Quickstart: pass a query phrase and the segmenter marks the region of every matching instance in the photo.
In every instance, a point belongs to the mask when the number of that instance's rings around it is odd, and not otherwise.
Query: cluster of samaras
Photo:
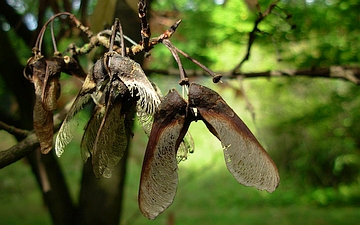
[[[179,65],[182,80],[181,85],[188,86],[187,101],[173,89],[163,98],[154,84],[150,82],[139,64],[128,57],[130,50],[125,48],[120,21],[116,20],[113,28],[96,37],[100,40],[107,33],[107,40],[103,42],[110,51],[97,61],[86,75],[73,57],[56,54],[52,59],[45,59],[41,54],[41,33],[34,49],[34,56],[30,58],[24,71],[26,77],[34,83],[36,98],[34,109],[34,129],[38,138],[42,152],[47,153],[52,149],[53,127],[53,112],[56,108],[56,102],[60,94],[59,78],[62,71],[85,79],[79,93],[67,114],[57,135],[55,143],[55,150],[58,157],[62,154],[66,146],[72,139],[77,123],[76,117],[85,104],[92,100],[96,105],[92,115],[85,128],[81,144],[82,157],[86,161],[91,155],[95,177],[110,177],[115,166],[119,163],[128,145],[128,141],[131,134],[130,121],[135,110],[144,131],[149,135],[149,140],[144,158],[140,183],[139,198],[140,209],[147,218],[154,219],[162,212],[171,205],[175,196],[178,180],[177,170],[179,162],[193,149],[191,136],[187,132],[192,121],[202,120],[206,125],[209,131],[217,137],[222,143],[226,164],[228,169],[239,183],[248,186],[253,186],[261,190],[274,191],[279,183],[279,175],[275,165],[269,156],[251,132],[237,115],[215,91],[201,85],[189,82],[184,72],[176,52],[182,52],[173,46],[168,39],[175,30],[178,23],[162,35],[154,39],[149,39],[149,35],[145,36],[136,51],[145,50],[160,42],[165,44],[173,54]],[[71,18],[90,38],[94,35],[83,27],[73,15],[63,12]],[[144,15],[145,9],[145,2],[139,1],[139,15]],[[77,53],[87,53],[89,49],[76,49]],[[114,51],[116,43],[120,46],[121,53]],[[145,19],[141,17],[142,24]]]

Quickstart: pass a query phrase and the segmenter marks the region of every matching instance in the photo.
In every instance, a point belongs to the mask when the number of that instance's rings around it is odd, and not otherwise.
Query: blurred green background
[[[190,79],[216,90],[246,123],[279,167],[281,182],[277,190],[271,194],[239,185],[226,169],[219,141],[208,131],[202,122],[192,123],[190,131],[195,141],[195,151],[186,161],[179,163],[179,185],[174,204],[154,221],[149,221],[141,215],[137,205],[137,197],[142,161],[148,139],[136,122],[127,169],[122,224],[173,224],[212,224],[357,224],[360,219],[360,93],[359,87],[347,81],[327,78],[294,77],[225,79],[223,84],[212,84],[210,77]],[[272,70],[287,70],[303,68],[322,67],[326,68],[334,65],[359,66],[360,34],[360,2],[353,0],[340,1],[334,0],[283,0],[259,26],[260,31],[251,50],[250,59],[241,67],[242,72],[258,72]],[[252,29],[257,13],[251,10],[251,1],[229,0],[223,1],[178,0],[174,1],[152,0],[151,5],[155,37],[180,17],[184,20],[171,40],[175,45],[215,71],[230,72],[246,53],[248,34]],[[31,170],[26,161],[22,160],[0,170],[0,224],[51,224],[51,220]],[[77,135],[59,160],[74,201],[79,197],[82,163],[79,148],[83,128],[89,116],[89,112],[83,110]],[[150,58],[144,61],[147,70],[176,68],[176,64],[165,47],[158,45],[152,50]],[[7,35],[17,49],[16,53],[24,66],[31,50],[18,39],[14,30],[1,16],[2,35]],[[14,112],[16,118],[16,104],[4,81],[0,79],[0,96],[2,104],[1,108],[2,114]],[[165,94],[171,88],[177,87],[178,77],[150,73],[150,77]],[[31,14],[36,17],[36,1],[10,1],[5,1],[23,15]],[[75,96],[80,84],[64,75],[62,81],[67,84],[61,89],[64,96]],[[1,150],[7,149],[16,143],[16,139],[4,131],[0,131]],[[59,49],[65,49],[70,42],[79,40],[72,36],[59,41]],[[199,69],[189,61],[182,59],[185,69]],[[88,16],[92,15],[96,1],[90,1]],[[271,1],[258,1],[264,11]],[[75,3],[81,1],[73,1],[73,11],[78,12]]]

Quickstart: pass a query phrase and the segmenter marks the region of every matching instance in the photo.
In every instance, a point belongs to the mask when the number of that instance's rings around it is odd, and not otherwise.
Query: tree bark
[[[34,174],[42,192],[43,198],[49,210],[50,214],[52,218],[53,224],[58,225],[76,225],[76,209],[71,198],[69,190],[66,183],[61,169],[55,156],[53,151],[45,155],[41,154],[40,150],[38,147],[37,150],[28,155],[27,159],[30,164]]]
[[[111,178],[103,178],[97,179],[94,174],[90,157],[84,166],[81,187],[81,191],[79,203],[79,225],[97,224],[108,225],[114,225],[119,224],[121,213],[124,186],[126,170],[126,166],[128,151],[127,149],[122,159],[116,167],[115,167]]]
[[[16,124],[12,124],[11,125],[25,129],[30,130],[32,129],[32,114],[33,102],[34,90],[33,86],[29,81],[24,78],[23,73],[23,65],[19,61],[14,48],[13,50],[12,44],[8,38],[8,34],[1,29],[0,30],[0,73],[6,85],[6,91],[10,91],[9,95],[13,94],[19,106],[20,117],[17,121]],[[9,124],[11,124],[8,121],[3,121]],[[30,55],[30,48],[29,50],[29,57]],[[14,115],[11,116],[14,118]]]

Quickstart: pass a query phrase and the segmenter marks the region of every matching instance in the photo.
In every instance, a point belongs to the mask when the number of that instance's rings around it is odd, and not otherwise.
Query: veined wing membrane
[[[114,80],[107,85],[111,85],[110,91],[105,93],[107,96],[107,103],[104,115],[103,117],[94,142],[93,159],[93,169],[95,174],[98,178],[102,176],[107,178],[111,177],[112,172],[113,168],[117,165],[123,156],[128,144],[127,141],[128,135],[126,131],[125,122],[125,115],[121,113],[122,105],[122,100],[119,96],[120,94],[124,94],[127,90],[126,86],[119,80]]]
[[[32,80],[34,83],[36,99],[35,98],[35,103],[33,111],[33,118],[34,130],[39,141],[40,145],[41,153],[46,154],[52,149],[53,137],[53,113],[52,111],[48,111],[43,108],[43,104],[41,96],[42,92],[43,84],[40,79],[36,76],[33,76]]]
[[[261,190],[266,190],[271,193],[276,189],[279,183],[279,175],[276,166],[270,157],[260,144],[255,137],[243,122],[236,114],[216,92],[203,86],[194,83],[190,85],[189,96],[189,102],[191,107],[196,107],[208,128],[222,143],[224,155],[227,167],[237,181],[246,186],[253,186]]]
[[[105,114],[106,109],[105,98],[105,93],[103,96],[95,107],[94,111],[92,115],[85,128],[81,143],[81,151],[82,159],[83,159],[85,163],[89,157],[93,154],[94,143],[99,130],[100,126]]]
[[[61,69],[57,62],[53,60],[47,60],[46,63],[46,70],[43,84],[43,88],[41,96],[42,98],[43,104],[43,108],[48,111],[53,111],[57,109],[57,100],[60,95],[60,84],[59,82]]]
[[[114,55],[112,58],[112,63],[114,67],[109,69],[112,71],[121,71],[119,77],[124,83],[127,87],[132,97],[138,97],[139,99],[137,102],[137,107],[136,112],[145,112],[148,114],[153,115],[161,101],[160,102],[160,97],[147,77],[139,64],[135,62],[129,58],[118,55]]]
[[[96,84],[87,76],[80,91],[70,109],[59,130],[58,134],[56,138],[55,145],[56,154],[59,158],[64,151],[65,147],[70,143],[74,136],[74,133],[78,125],[78,121],[76,117],[85,104],[88,103],[91,98],[91,94],[96,90]]]
[[[50,110],[46,110],[43,106],[43,99],[42,95],[44,91],[45,86],[44,81],[47,71],[47,61],[44,57],[40,55],[36,55],[28,60],[28,62],[24,70],[24,76],[32,82],[34,83],[35,93],[35,103],[33,111],[33,118],[34,130],[39,141],[40,145],[41,152],[44,154],[48,153],[52,149],[53,133],[53,112]],[[56,98],[55,103],[56,105]]]
[[[185,117],[187,104],[183,98],[173,89],[164,99],[160,105],[158,110],[155,114],[154,121],[145,154],[143,164],[141,176],[138,202],[141,211],[148,219],[154,219],[162,212],[171,205],[175,196],[178,182],[176,151],[187,130],[189,124],[186,125]]]
[[[194,142],[192,137],[190,133],[188,132],[187,132],[184,137],[180,144],[180,145],[177,151],[177,162],[179,163],[186,160],[189,154],[194,152]]]
[[[70,143],[74,136],[74,133],[78,125],[77,117],[78,113],[83,107],[90,99],[92,96],[95,103],[101,98],[102,94],[102,90],[105,86],[108,81],[109,76],[104,68],[104,59],[99,59],[94,65],[91,69],[83,84],[81,89],[70,109],[58,133],[55,144],[56,156],[60,157],[64,151],[65,146]]]
[[[189,154],[194,152],[194,142],[192,137],[190,133],[188,131],[181,142],[177,151],[177,162],[179,163],[186,160]],[[154,120],[154,116],[144,111],[137,111],[137,116],[143,130],[147,135],[149,138],[151,131],[151,130]]]
[[[177,151],[177,162],[179,163],[182,161],[186,160],[189,154],[194,152],[194,142],[192,137],[190,133],[188,131],[181,142]],[[149,113],[144,109],[140,106],[140,101],[138,101],[137,110],[137,116],[143,131],[144,131],[147,136],[149,137],[151,132],[153,121],[154,123],[154,113],[156,112],[150,113]],[[152,84],[153,88],[161,100],[162,96],[160,89],[155,84],[150,81],[148,81]],[[159,107],[160,102],[156,102],[157,103],[153,105],[157,110]]]

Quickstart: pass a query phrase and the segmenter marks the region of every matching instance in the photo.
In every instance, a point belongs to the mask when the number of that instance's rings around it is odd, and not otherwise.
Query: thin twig
[[[252,117],[252,119],[254,123],[256,122],[255,117],[255,112],[254,107],[248,97],[244,88],[243,81],[244,77],[240,76],[238,76],[239,86],[239,90],[241,93],[246,104],[246,107],[249,111]]]
[[[51,25],[51,35],[54,51],[54,52],[58,52],[55,38],[53,27],[54,22],[52,20]]]
[[[188,78],[186,74],[185,69],[184,69],[179,56],[178,55],[176,50],[172,43],[171,43],[169,39],[164,39],[162,42],[169,50],[172,54],[178,65],[179,70],[180,74],[180,79],[181,79],[179,83],[181,86],[185,85],[189,85],[188,80]]]
[[[35,46],[34,48],[37,49],[39,54],[41,54],[41,49],[43,37],[46,29],[49,23],[53,23],[54,19],[60,16],[65,15],[69,17],[74,23],[75,21],[75,25],[90,38],[94,35],[93,34],[89,29],[89,28],[84,26],[73,14],[66,12],[62,12],[54,15],[43,25],[42,29],[41,29],[36,41]],[[54,43],[54,40],[53,41]]]
[[[216,83],[221,82],[221,80],[220,80],[222,76],[221,74],[218,74],[214,72],[204,65],[202,64],[198,61],[193,58],[186,53],[174,46],[175,50],[191,61],[198,66],[208,73],[210,75],[213,77],[213,82]]]
[[[138,15],[140,20],[141,26],[141,35],[142,39],[141,43],[144,47],[144,51],[147,52],[152,49],[151,48],[149,45],[149,40],[151,36],[150,26],[148,22],[146,14],[147,6],[146,2],[144,0],[140,0],[138,4]]]
[[[276,70],[260,72],[248,73],[244,73],[238,72],[232,73],[232,71],[217,71],[218,74],[223,74],[224,78],[232,79],[236,78],[240,76],[247,78],[268,77],[266,78],[275,77],[281,77],[285,76],[290,77],[301,76],[314,77],[333,78],[346,80],[351,82],[357,85],[360,85],[360,67],[334,66],[326,68],[310,68],[304,69],[282,70]],[[146,74],[156,73],[166,75],[172,75],[179,76],[179,73],[177,69],[160,70],[153,69],[149,70],[144,70]],[[201,70],[187,70],[186,72],[189,77],[195,77],[208,76],[208,74]]]
[[[0,129],[4,130],[13,135],[19,137],[26,137],[28,136],[30,132],[27,130],[20,129],[13,126],[7,124],[1,121],[0,122]]]
[[[260,31],[258,27],[259,23],[265,19],[272,11],[275,7],[279,1],[280,0],[277,0],[272,3],[269,6],[263,13],[259,12],[259,16],[258,17],[255,21],[253,30],[249,33],[249,38],[247,47],[247,51],[245,55],[239,64],[238,63],[232,71],[232,73],[235,73],[240,69],[244,62],[248,60],[250,56],[251,48],[257,36],[256,33]]]

